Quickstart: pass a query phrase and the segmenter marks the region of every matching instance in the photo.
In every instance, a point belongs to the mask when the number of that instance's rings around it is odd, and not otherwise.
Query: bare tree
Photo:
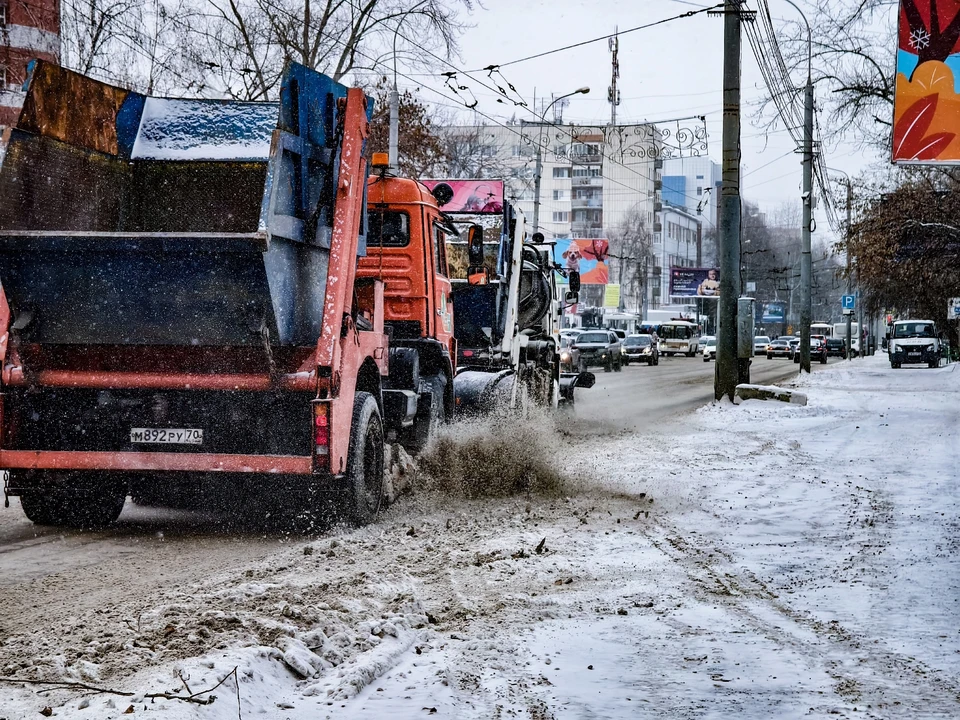
[[[363,0],[354,3],[344,0],[200,0],[204,20],[184,29],[189,39],[187,52],[199,71],[207,75],[207,84],[219,87],[225,95],[246,100],[274,99],[285,63],[294,61],[327,74],[337,80],[354,71],[373,70],[380,72],[390,67],[395,52],[402,55],[404,67],[432,67],[439,57],[448,57],[457,50],[457,39],[464,27],[459,19],[459,8],[472,9],[471,0]]]
[[[882,148],[889,143],[895,80],[891,68],[895,67],[896,39],[896,14],[891,12],[890,0],[811,0],[805,9],[806,17],[811,21],[813,73],[819,107],[827,112],[821,127],[827,140],[845,139],[865,147]],[[778,25],[777,30],[786,61],[785,69],[799,86],[806,73],[807,55],[807,32],[801,21]],[[792,98],[799,108],[802,98]]]
[[[626,213],[617,227],[605,231],[610,243],[610,256],[612,264],[617,270],[617,275],[621,288],[621,297],[631,297],[636,299],[636,310],[640,309],[640,299],[645,291],[645,278],[651,263],[652,235],[646,221],[643,209],[639,203]]]
[[[406,177],[421,178],[435,175],[438,167],[444,167],[447,159],[443,137],[438,132],[437,119],[431,110],[420,101],[415,92],[408,89],[399,94],[398,113],[399,126],[398,143],[398,161],[400,174]],[[389,152],[389,85],[386,77],[382,77],[373,91],[374,109],[367,146],[368,156],[375,152]]]
[[[129,77],[128,69],[136,65],[139,58],[137,39],[141,31],[145,5],[144,0],[78,0],[61,4],[61,64],[83,74],[109,81],[117,81],[124,77]]]
[[[442,175],[451,178],[506,178],[510,173],[510,168],[504,160],[503,143],[497,133],[481,125],[473,126],[449,126],[442,131],[442,140],[446,162]]]

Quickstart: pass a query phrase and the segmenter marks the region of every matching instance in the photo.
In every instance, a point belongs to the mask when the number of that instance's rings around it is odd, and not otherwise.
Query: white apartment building
[[[679,157],[664,160],[662,175],[663,186],[662,197],[664,203],[681,207],[702,218],[704,231],[717,228],[717,212],[721,179],[721,166],[708,157]]]
[[[701,218],[683,208],[664,203],[660,215],[661,231],[654,234],[652,249],[653,262],[650,270],[647,297],[648,307],[653,308],[672,304],[669,295],[670,267],[695,267],[697,263],[697,248],[698,230]]]
[[[539,228],[547,238],[603,238],[614,232],[632,212],[640,213],[649,228],[653,229],[655,204],[659,202],[659,178],[661,161],[656,159],[659,147],[655,127],[648,125],[628,125],[615,127],[523,123],[504,126],[489,125],[449,128],[448,132],[475,133],[482,146],[479,150],[497,161],[481,164],[488,168],[499,167],[506,180],[508,197],[521,209],[532,227],[535,219],[536,151],[539,145],[541,152]]]

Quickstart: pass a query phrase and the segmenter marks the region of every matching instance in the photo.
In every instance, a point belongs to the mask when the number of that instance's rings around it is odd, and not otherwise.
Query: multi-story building
[[[663,186],[662,191],[663,202],[678,207],[682,207],[702,218],[704,231],[715,230],[717,226],[717,209],[719,205],[719,190],[721,182],[721,166],[708,157],[678,157],[665,160],[662,175]]]
[[[697,263],[697,246],[701,217],[681,207],[664,203],[660,212],[660,231],[654,233],[652,248],[652,265],[650,269],[647,295],[648,307],[653,308],[673,304],[669,296],[670,267],[695,267]]]
[[[517,125],[456,127],[447,132],[472,134],[480,145],[476,149],[483,173],[498,172],[507,177],[507,195],[518,205],[532,225],[535,221],[546,237],[602,238],[615,233],[628,217],[642,217],[647,227],[653,228],[655,203],[659,201],[659,178],[658,141],[655,127],[648,125],[632,125],[612,127],[523,122]],[[537,208],[535,192],[538,146],[540,150],[540,202]]]
[[[25,80],[27,64],[35,57],[57,63],[59,54],[60,9],[59,0],[0,0],[0,131],[16,121],[24,99],[22,87]]]

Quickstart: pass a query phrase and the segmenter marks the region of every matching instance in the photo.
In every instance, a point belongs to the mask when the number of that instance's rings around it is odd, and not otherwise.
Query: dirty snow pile
[[[772,717],[960,718],[960,577],[955,568],[960,542],[960,372],[955,364],[936,370],[891,370],[880,356],[825,368],[795,383],[810,398],[806,406],[756,401],[711,404],[648,432],[581,433],[573,421],[551,431],[547,447],[557,466],[548,483],[497,496],[421,489],[400,500],[371,527],[282,542],[252,561],[232,554],[229,542],[215,546],[223,567],[187,582],[157,583],[150,594],[116,591],[82,616],[43,594],[52,581],[36,578],[12,590],[0,586],[0,673],[7,678],[73,682],[126,695],[44,685],[0,684],[0,718],[118,718],[125,713],[166,719],[293,718],[631,718]],[[143,573],[163,574],[178,562],[145,540],[136,549]],[[115,562],[87,564],[71,578],[92,588],[117,579]],[[470,463],[459,460],[457,473],[469,475]]]

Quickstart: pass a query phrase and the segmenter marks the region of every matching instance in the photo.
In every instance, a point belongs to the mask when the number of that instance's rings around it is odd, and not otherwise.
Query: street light
[[[806,16],[792,0],[784,0],[789,4],[801,15],[806,26],[808,51],[807,78],[804,90],[803,182],[803,215],[801,257],[801,295],[800,324],[801,338],[799,346],[801,371],[810,372],[810,330],[812,306],[811,288],[812,282],[811,235],[813,196],[812,183],[813,148],[813,94],[812,71],[812,32]]]
[[[535,193],[533,223],[534,232],[539,232],[539,220],[540,198],[542,163],[542,149],[539,136],[537,137],[536,148]],[[585,86],[574,91],[558,97],[553,100],[543,111],[540,116],[540,122],[539,127],[546,123],[545,117],[550,108],[559,101],[577,94],[587,94],[591,91],[589,87]]]
[[[853,294],[853,284],[851,270],[851,255],[850,251],[851,229],[852,195],[852,184],[850,176],[844,171],[827,167],[828,171],[841,174],[845,177],[846,187],[846,237],[847,241],[846,254],[847,294],[849,295]],[[848,360],[852,360],[852,313],[846,315],[846,334],[847,356]],[[862,327],[858,331],[862,337]]]

